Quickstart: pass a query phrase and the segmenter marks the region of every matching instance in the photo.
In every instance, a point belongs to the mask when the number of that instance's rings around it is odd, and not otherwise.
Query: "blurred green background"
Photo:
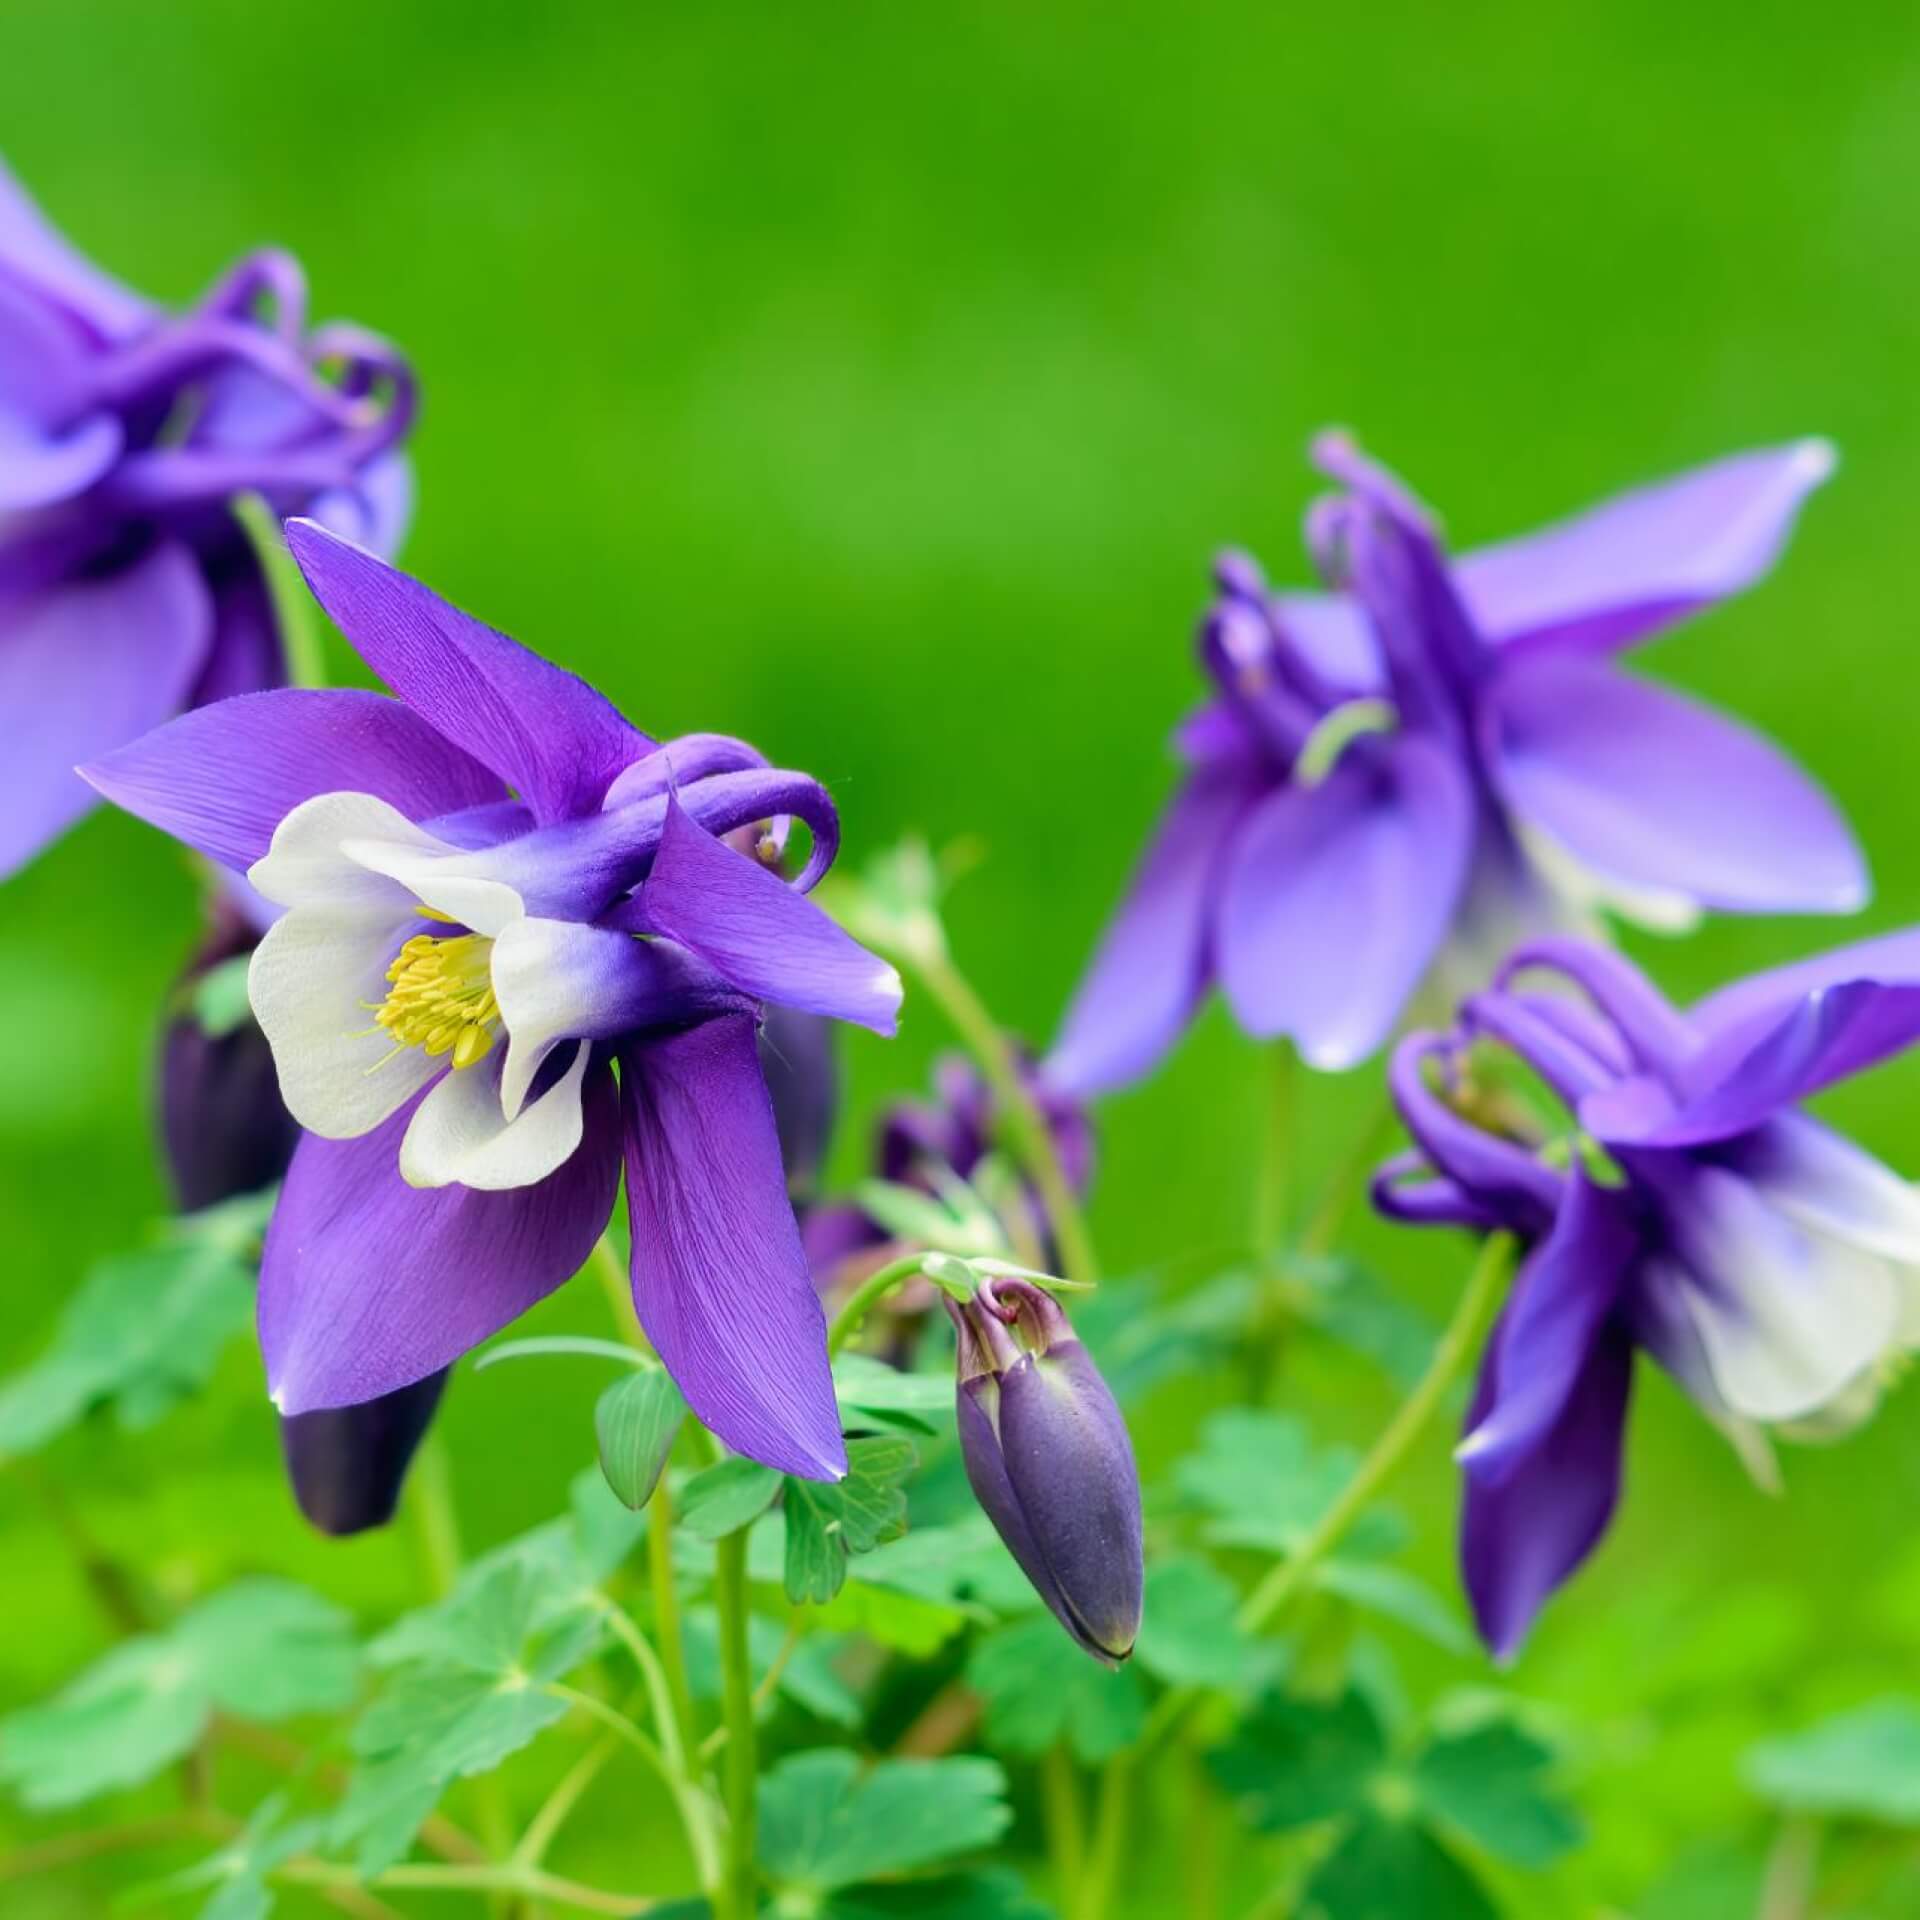
[[[1912,211],[1920,147],[1920,23],[1910,6],[1420,6],[617,7],[24,0],[0,22],[0,136],[7,158],[77,243],[138,287],[184,301],[245,247],[276,240],[306,261],[318,306],[383,330],[411,353],[426,385],[412,570],[601,685],[649,730],[725,729],[829,780],[856,860],[907,830],[981,837],[987,858],[952,903],[960,955],[1008,1023],[1044,1039],[1170,781],[1164,736],[1197,687],[1188,640],[1213,549],[1239,542],[1297,581],[1309,431],[1346,422],[1438,505],[1466,545],[1727,450],[1818,430],[1844,457],[1772,583],[1662,642],[1645,664],[1767,729],[1827,781],[1859,826],[1877,870],[1872,927],[1920,917],[1911,768],[1920,554],[1920,289]],[[1768,1500],[1662,1382],[1644,1380],[1622,1523],[1507,1676],[1573,1725],[1592,1844],[1516,1903],[1527,1916],[1743,1912],[1738,1858],[1766,1840],[1734,1769],[1750,1736],[1909,1682],[1920,1648],[1920,1397],[1897,1395],[1865,1436],[1788,1459],[1789,1498]],[[88,1259],[129,1242],[163,1203],[146,1123],[153,1012],[193,934],[194,888],[172,849],[124,818],[92,820],[0,899],[0,1223],[8,1364],[34,1351]],[[89,1435],[52,1457],[97,1529],[186,1588],[239,1565],[290,1570],[375,1615],[409,1596],[404,1540],[322,1548],[291,1518],[251,1357],[235,1354],[214,1398],[143,1441]],[[1094,1218],[1110,1268],[1203,1258],[1242,1234],[1258,1128],[1258,1062],[1215,1010],[1155,1082],[1108,1105]],[[489,1543],[551,1514],[588,1450],[591,1380],[555,1363],[458,1380],[445,1413],[469,1539]],[[5,1476],[0,1706],[42,1693],[100,1643],[42,1505]],[[1817,924],[1722,923],[1649,957],[1680,992],[1836,936]],[[889,1089],[917,1084],[944,1035],[912,1006],[900,1041],[850,1047],[854,1102],[838,1165],[860,1163],[866,1117]],[[1836,1112],[1903,1172],[1920,1169],[1918,1060],[1838,1100]],[[1363,1244],[1415,1296],[1440,1304],[1465,1257],[1450,1240],[1366,1230]],[[1407,1490],[1426,1568],[1450,1583],[1451,1487],[1438,1443]],[[1303,1179],[1332,1158],[1371,1094],[1357,1082],[1315,1089]],[[1135,1910],[1154,1914],[1180,1869],[1180,1825],[1153,1809],[1155,1853]],[[5,1895],[7,1913],[95,1914],[96,1892],[44,1883]],[[1387,1408],[1379,1383],[1355,1374],[1324,1419],[1360,1434]],[[1149,1471],[1188,1436],[1193,1410],[1170,1394],[1141,1435]],[[1493,1684],[1488,1670],[1420,1655],[1430,1685]],[[593,1325],[586,1298],[554,1303],[543,1325]]]

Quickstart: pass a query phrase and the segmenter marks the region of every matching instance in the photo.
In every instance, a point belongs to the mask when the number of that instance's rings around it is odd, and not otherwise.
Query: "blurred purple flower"
[[[1841,1430],[1872,1409],[1888,1361],[1920,1339],[1920,1193],[1875,1159],[1798,1109],[1801,1100],[1898,1053],[1920,1038],[1920,930],[1861,943],[1739,983],[1679,1013],[1621,956],[1568,939],[1547,940],[1515,952],[1490,989],[1467,999],[1453,1034],[1412,1033],[1397,1047],[1390,1074],[1397,1105],[1418,1147],[1384,1169],[1374,1188],[1381,1210],[1402,1220],[1513,1230],[1529,1250],[1485,1354],[1463,1444],[1463,1571],[1483,1638],[1501,1655],[1516,1649],[1545,1599],[1592,1551],[1616,1504],[1633,1351],[1644,1348],[1742,1446],[1763,1454],[1762,1427],[1808,1438]],[[1558,1134],[1486,1086],[1486,1067],[1515,1055],[1575,1117]]]
[[[1847,828],[1825,796],[1773,748],[1742,727],[1614,668],[1612,654],[1756,581],[1772,564],[1807,493],[1831,472],[1833,453],[1819,440],[1734,457],[1611,502],[1544,532],[1450,561],[1427,510],[1340,435],[1315,442],[1317,462],[1347,490],[1310,510],[1308,541],[1338,595],[1270,594],[1251,560],[1226,555],[1198,646],[1216,693],[1175,735],[1187,772],[1077,995],[1046,1070],[1055,1084],[1085,1094],[1134,1081],[1160,1060],[1217,979],[1240,1026],[1260,1039],[1288,1034],[1315,1067],[1349,1068],[1378,1049],[1428,978],[1447,999],[1479,983],[1512,943],[1539,933],[1596,931],[1593,908],[1604,905],[1671,928],[1702,910],[1848,912],[1866,899],[1865,869]]]
[[[306,327],[304,278],[292,258],[269,250],[244,257],[191,309],[174,316],[121,286],[69,248],[0,165],[0,765],[0,877],[22,865],[95,803],[74,764],[114,748],[186,707],[283,682],[286,669],[267,584],[233,504],[240,495],[262,495],[277,514],[310,513],[384,551],[397,545],[409,505],[409,471],[396,449],[412,420],[415,388],[406,364],[382,341],[349,326]]]
[[[302,1136],[266,1240],[259,1323],[271,1389],[286,1415],[368,1401],[425,1378],[498,1330],[580,1268],[608,1220],[625,1152],[637,1314],[695,1412],[734,1449],[802,1476],[845,1471],[823,1325],[788,1198],[755,1036],[763,999],[893,1031],[899,978],[803,897],[837,851],[837,816],[823,787],[720,735],[652,742],[592,690],[350,543],[296,520],[288,540],[321,604],[401,700],[354,691],[276,691],[186,713],[86,770],[103,794],[247,878],[282,913],[259,943],[249,992]],[[795,887],[716,837],[770,819],[765,854],[777,860],[792,816],[811,827],[812,853]]]
[[[1111,1392],[1052,1295],[1021,1279],[988,1281],[964,1308],[942,1295],[958,1332],[956,1409],[964,1466],[976,1497],[1034,1588],[1078,1645],[1112,1667],[1129,1657],[1141,1624],[1144,1580],[1141,1493],[1127,1428]]]
[[[969,1182],[993,1146],[997,1127],[996,1102],[991,1088],[968,1056],[950,1052],[936,1059],[931,1100],[898,1099],[884,1111],[874,1139],[873,1173],[875,1178],[938,1198],[943,1176]],[[883,1261],[894,1241],[888,1228],[852,1199],[813,1206],[803,1215],[803,1239],[818,1283],[831,1291],[851,1264],[860,1272]],[[1075,1193],[1084,1194],[1092,1180],[1095,1142],[1091,1121],[1082,1103],[1045,1083],[1029,1053],[1015,1043],[1018,1067],[1050,1131],[1065,1174]],[[1028,1250],[1048,1271],[1058,1266],[1060,1257],[1043,1198],[1030,1184],[1022,1187],[1026,1221],[1038,1243]],[[893,1297],[920,1310],[932,1306],[934,1290],[920,1287]]]

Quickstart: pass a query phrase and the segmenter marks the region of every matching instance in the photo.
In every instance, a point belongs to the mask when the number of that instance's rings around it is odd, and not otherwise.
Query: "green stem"
[[[758,1905],[755,1854],[757,1743],[748,1634],[747,1529],[723,1537],[716,1546],[715,1597],[719,1615],[725,1725],[728,1737],[723,1758],[728,1825],[725,1864],[715,1905],[718,1920],[753,1920]]]
[[[523,1869],[540,1867],[559,1832],[590,1787],[618,1751],[621,1742],[610,1730],[593,1746],[585,1751],[555,1786],[529,1823],[511,1857],[511,1864]]]
[[[1385,1142],[1397,1121],[1392,1101],[1383,1093],[1364,1121],[1335,1170],[1301,1233],[1296,1251],[1305,1258],[1319,1258],[1331,1251],[1351,1210],[1364,1193],[1371,1176],[1382,1156]]]
[[[426,1583],[435,1598],[446,1598],[457,1582],[462,1560],[461,1542],[446,1451],[439,1432],[430,1429],[420,1446],[407,1482],[408,1499],[420,1563]]]
[[[1510,1234],[1489,1235],[1422,1377],[1389,1421],[1340,1493],[1293,1554],[1268,1574],[1242,1607],[1237,1621],[1243,1632],[1259,1631],[1280,1613],[1398,1467],[1476,1350],[1512,1267],[1517,1244]]]
[[[408,1864],[394,1866],[364,1881],[354,1867],[313,1859],[292,1859],[273,1870],[272,1877],[288,1884],[328,1888],[369,1888],[398,1891],[403,1889],[494,1892],[550,1901],[590,1913],[623,1916],[636,1920],[663,1904],[654,1898],[596,1888],[533,1868],[522,1868],[509,1863],[475,1866]]]
[[[1079,1784],[1073,1759],[1063,1742],[1058,1742],[1046,1752],[1041,1768],[1044,1825],[1057,1898],[1062,1905],[1073,1898],[1082,1883],[1085,1867],[1086,1839]]]
[[[1295,1143],[1298,1084],[1297,1060],[1291,1044],[1283,1039],[1273,1044],[1266,1056],[1266,1093],[1261,1156],[1253,1214],[1253,1244],[1255,1254],[1263,1259],[1272,1257],[1284,1243],[1291,1207],[1291,1181]]]
[[[281,639],[290,685],[305,688],[325,688],[328,684],[324,644],[315,613],[315,603],[288,548],[278,518],[266,501],[258,495],[241,495],[233,505],[259,561]]]
[[[837,1312],[829,1330],[828,1349],[830,1359],[838,1356],[874,1307],[886,1294],[919,1274],[925,1254],[914,1253],[888,1263],[859,1285]]]
[[[1513,1236],[1497,1232],[1486,1240],[1422,1378],[1393,1415],[1338,1496],[1297,1549],[1261,1582],[1240,1609],[1236,1624],[1243,1633],[1255,1633],[1276,1618],[1401,1463],[1474,1352],[1492,1315],[1517,1250]],[[1134,1746],[1108,1763],[1103,1777],[1097,1834],[1082,1914],[1104,1915],[1118,1870],[1133,1772],[1180,1726],[1206,1693],[1201,1687],[1174,1687],[1159,1698]]]
[[[1006,1037],[977,993],[944,953],[920,950],[901,956],[911,964],[983,1071],[996,1097],[1003,1130],[1010,1146],[1043,1199],[1067,1277],[1091,1286],[1099,1281],[1098,1264],[1085,1216],[1057,1150],[1052,1133],[1026,1085]]]
[[[630,1276],[610,1236],[603,1233],[594,1248],[588,1262],[602,1286],[615,1325],[622,1339],[637,1350],[651,1352],[639,1325],[633,1302]]]

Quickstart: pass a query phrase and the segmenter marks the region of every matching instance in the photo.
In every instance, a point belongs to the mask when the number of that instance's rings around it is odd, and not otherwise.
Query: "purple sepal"
[[[315,1411],[283,1419],[280,1424],[283,1454],[297,1502],[308,1521],[322,1533],[343,1538],[382,1526],[393,1518],[408,1469],[438,1407],[448,1375],[444,1369],[396,1391],[356,1405]]]

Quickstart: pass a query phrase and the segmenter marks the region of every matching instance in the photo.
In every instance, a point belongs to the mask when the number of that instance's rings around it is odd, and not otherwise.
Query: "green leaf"
[[[352,1744],[361,1761],[329,1831],[334,1845],[353,1848],[362,1872],[373,1873],[403,1857],[420,1825],[453,1779],[489,1771],[567,1714],[570,1705],[548,1688],[597,1652],[604,1642],[604,1610],[578,1524],[564,1521],[541,1529],[474,1565],[447,1601],[403,1619],[378,1645],[382,1657],[398,1669],[353,1727]]]
[[[679,1519],[685,1530],[701,1540],[714,1541],[753,1523],[770,1505],[781,1487],[780,1474],[740,1455],[723,1460],[695,1475],[680,1492]]]
[[[813,1616],[817,1626],[827,1631],[858,1634],[917,1660],[929,1656],[966,1628],[969,1616],[957,1608],[870,1583],[858,1576],[848,1579],[835,1599]]]
[[[849,1559],[906,1532],[908,1504],[902,1483],[917,1465],[914,1449],[906,1439],[890,1436],[856,1438],[847,1444],[848,1472],[843,1480],[831,1483],[787,1478],[784,1507],[786,1526],[785,1589],[794,1605],[831,1602],[846,1580]]]
[[[1396,1567],[1369,1562],[1335,1560],[1322,1563],[1314,1572],[1312,1585],[1360,1608],[1391,1618],[1452,1653],[1472,1657],[1477,1646],[1463,1619],[1434,1588]]]
[[[260,1720],[341,1708],[353,1699],[357,1658],[346,1615],[310,1593],[275,1579],[240,1582],[190,1612],[165,1633],[140,1637],[118,1646],[48,1704],[26,1709],[0,1724],[0,1774],[32,1808],[63,1806],[148,1779],[193,1748],[218,1704]]]
[[[1480,1883],[1419,1824],[1370,1815],[1357,1822],[1315,1871],[1307,1887],[1307,1904],[1330,1920],[1462,1920],[1498,1920],[1497,1911]]]
[[[664,1369],[632,1373],[607,1389],[596,1404],[595,1423],[601,1469],[610,1488],[626,1507],[637,1510],[648,1504],[687,1414],[686,1403]]]
[[[238,1256],[225,1234],[180,1232],[152,1248],[111,1257],[94,1266],[60,1319],[52,1346],[35,1364],[0,1384],[0,1456],[34,1452],[97,1406],[112,1405],[123,1426],[149,1426],[209,1379],[228,1341],[252,1323],[255,1276],[251,1262]]]
[[[1231,1581],[1204,1560],[1190,1557],[1160,1563],[1148,1575],[1143,1628],[1136,1652],[1142,1666],[1168,1684],[1216,1687],[1238,1693],[1260,1683],[1272,1650],[1244,1637],[1236,1624],[1240,1595]]]
[[[951,1369],[936,1374],[900,1370],[862,1353],[844,1353],[834,1362],[834,1380],[842,1407],[873,1413],[953,1414],[956,1388]]]
[[[1464,1733],[1435,1739],[1413,1764],[1413,1783],[1428,1811],[1492,1854],[1525,1868],[1543,1867],[1581,1843],[1582,1827],[1570,1808],[1544,1789],[1555,1760],[1551,1750],[1510,1722],[1494,1722]]]
[[[1264,1695],[1226,1744],[1209,1755],[1209,1766],[1224,1788],[1236,1798],[1249,1825],[1277,1833],[1352,1812],[1363,1805],[1386,1760],[1386,1735],[1369,1702],[1358,1692],[1350,1691],[1330,1702],[1293,1698],[1273,1691]]]
[[[359,1655],[348,1614],[316,1594],[287,1582],[264,1578],[241,1581],[210,1597],[176,1623],[171,1638],[191,1654],[205,1674],[214,1703],[232,1713],[256,1720],[278,1720],[303,1713],[333,1711],[351,1704],[357,1688]]]
[[[1290,1261],[1287,1274],[1305,1287],[1307,1317],[1326,1335],[1378,1365],[1399,1386],[1410,1389],[1425,1374],[1439,1332],[1430,1320],[1398,1295],[1373,1271],[1342,1255],[1309,1260],[1296,1258]]]
[[[885,1586],[941,1604],[981,1614],[1005,1615],[1028,1611],[1042,1603],[985,1515],[976,1510],[949,1526],[916,1527],[899,1539],[881,1543],[861,1560],[857,1577],[867,1584]]]
[[[1202,1449],[1179,1462],[1175,1475],[1180,1490],[1215,1517],[1208,1536],[1219,1543],[1292,1553],[1345,1487],[1357,1466],[1357,1456],[1345,1446],[1315,1447],[1304,1423],[1290,1416],[1232,1408],[1211,1417],[1202,1428]],[[1381,1508],[1364,1513],[1344,1537],[1347,1555],[1391,1552],[1405,1541],[1405,1525]]]
[[[1001,1869],[896,1883],[847,1888],[833,1894],[819,1910],[819,1920],[1050,1920],[1049,1911],[1027,1893],[1016,1872]]]
[[[1051,1614],[1043,1613],[1017,1622],[980,1641],[969,1662],[966,1678],[986,1702],[985,1729],[990,1742],[1013,1754],[1038,1756],[1063,1738],[1087,1764],[1098,1764],[1136,1739],[1145,1721],[1144,1689],[1131,1665],[1112,1672],[1075,1647]]]
[[[1797,1734],[1761,1742],[1746,1751],[1741,1772],[1748,1787],[1761,1798],[1786,1811],[1820,1816],[1862,1819],[1895,1826],[1920,1826],[1920,1702],[1891,1696],[1827,1720]]]
[[[760,1783],[758,1851],[763,1868],[782,1886],[823,1892],[933,1865],[994,1844],[1011,1824],[1004,1773],[995,1762],[975,1757],[884,1761],[864,1771],[859,1756],[845,1749],[825,1749],[791,1756],[771,1769]]]

